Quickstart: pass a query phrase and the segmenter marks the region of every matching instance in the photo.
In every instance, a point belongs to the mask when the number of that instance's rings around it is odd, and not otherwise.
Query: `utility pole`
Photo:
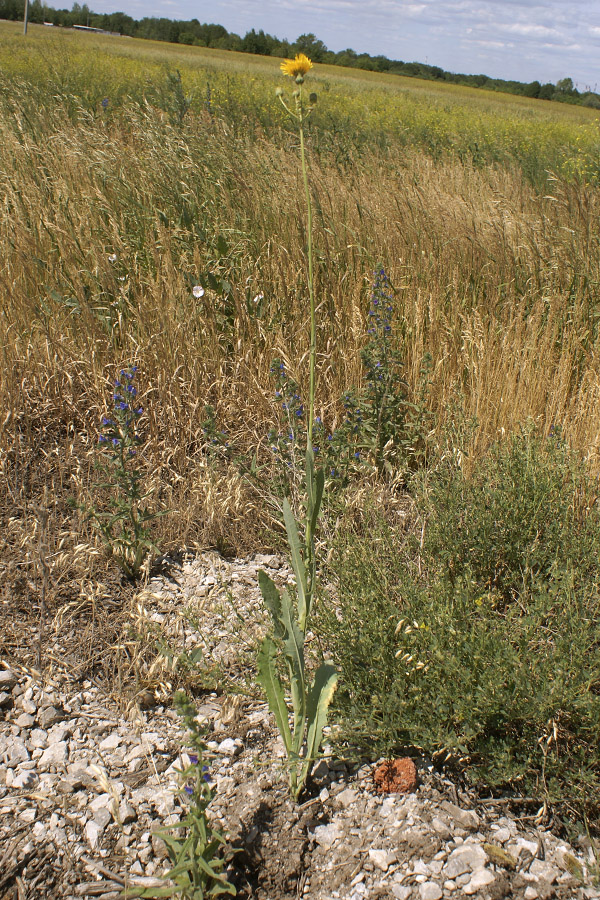
[[[27,34],[28,18],[28,0],[25,0],[24,9],[24,25],[23,34],[25,35]]]

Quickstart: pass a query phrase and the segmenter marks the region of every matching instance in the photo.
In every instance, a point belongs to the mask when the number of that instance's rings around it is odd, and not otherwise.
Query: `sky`
[[[570,76],[580,91],[600,89],[600,0],[397,0],[261,0],[260,4],[247,0],[132,0],[88,0],[88,5],[96,12],[122,11],[137,19],[147,16],[162,16],[173,19],[191,19],[223,25],[228,31],[243,35],[252,28],[293,41],[302,33],[312,32],[334,51],[350,48],[373,55],[382,54],[392,59],[425,62],[453,72],[487,75],[526,82],[537,80],[545,84]]]

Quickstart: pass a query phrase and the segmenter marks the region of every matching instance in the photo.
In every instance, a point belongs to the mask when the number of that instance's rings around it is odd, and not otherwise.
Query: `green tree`
[[[322,62],[328,51],[326,45],[312,33],[307,33],[299,36],[292,46],[295,53],[305,53],[313,62]]]
[[[253,29],[247,32],[241,42],[241,48],[243,52],[247,52],[259,55],[271,55],[271,50],[276,40],[266,33],[261,29],[258,33]]]
[[[574,93],[574,86],[573,81],[570,77],[566,77],[556,82],[556,89],[559,93],[564,94],[570,94]]]
[[[31,23],[43,24],[45,17],[45,10],[40,0],[33,0],[33,2],[29,5],[28,18]]]
[[[539,81],[533,81],[525,86],[524,92],[524,96],[535,98],[539,98],[542,87]]]
[[[24,4],[23,0],[0,0],[0,19],[13,20],[18,20],[23,18],[24,12]]]
[[[136,23],[134,19],[122,12],[115,12],[102,17],[102,27],[113,32],[125,35],[133,36],[135,29]]]

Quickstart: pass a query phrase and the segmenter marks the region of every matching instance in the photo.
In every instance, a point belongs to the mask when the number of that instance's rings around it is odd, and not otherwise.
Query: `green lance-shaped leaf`
[[[264,571],[260,570],[258,574],[259,585],[265,604],[272,615],[276,637],[281,638],[285,637],[285,626],[282,618],[281,601],[281,597],[278,589],[273,581]]]
[[[307,447],[306,458],[306,477],[308,501],[309,532],[311,536],[314,534],[319,513],[324,489],[324,471],[320,468],[315,475],[314,460],[314,453],[312,447]]]
[[[286,630],[284,642],[284,650],[290,673],[290,683],[294,718],[293,743],[294,754],[299,754],[303,738],[306,703],[306,693],[304,675],[304,635],[294,618],[294,608],[292,599],[287,589],[283,588],[281,598],[282,619]]]
[[[302,555],[302,549],[297,527],[291,508],[289,501],[286,497],[283,502],[283,511],[284,519],[291,555],[292,566],[296,579],[296,585],[298,597],[298,617],[301,627],[304,627],[308,611],[307,582],[306,569]]]
[[[288,718],[288,712],[281,683],[275,669],[275,660],[277,653],[277,646],[269,636],[263,640],[257,659],[258,671],[257,679],[265,691],[269,706],[274,716],[285,746],[287,755],[291,754],[292,741]]]
[[[208,892],[208,896],[220,896],[223,894],[228,894],[235,897],[237,893],[236,887],[232,884],[224,880],[223,883],[216,884],[211,887]]]
[[[306,463],[305,467],[307,492],[309,515],[314,505],[314,450],[308,445],[306,451]]]
[[[327,722],[328,709],[335,690],[338,678],[338,674],[334,666],[323,662],[318,668],[308,696],[307,712],[308,728],[306,755],[308,764],[304,775],[305,779],[318,753],[322,737],[323,729]]]
[[[196,856],[196,863],[201,870],[211,879],[222,882],[225,880],[212,865],[205,860],[202,854]]]
[[[315,484],[314,501],[311,512],[311,535],[314,535],[316,529],[316,525],[319,513],[324,489],[325,478],[323,469],[319,469],[315,476]]]
[[[139,888],[135,889],[129,888],[124,888],[125,892],[123,896],[128,900],[131,898],[143,898],[143,900],[160,900],[160,898],[170,898],[180,893],[179,888],[175,886],[171,887],[157,888]]]

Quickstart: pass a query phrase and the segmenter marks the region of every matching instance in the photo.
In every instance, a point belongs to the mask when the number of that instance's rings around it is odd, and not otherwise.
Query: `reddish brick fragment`
[[[416,768],[413,762],[410,758],[401,758],[393,760],[386,760],[377,767],[374,773],[374,781],[378,793],[410,793],[416,790],[417,782],[417,775]]]

